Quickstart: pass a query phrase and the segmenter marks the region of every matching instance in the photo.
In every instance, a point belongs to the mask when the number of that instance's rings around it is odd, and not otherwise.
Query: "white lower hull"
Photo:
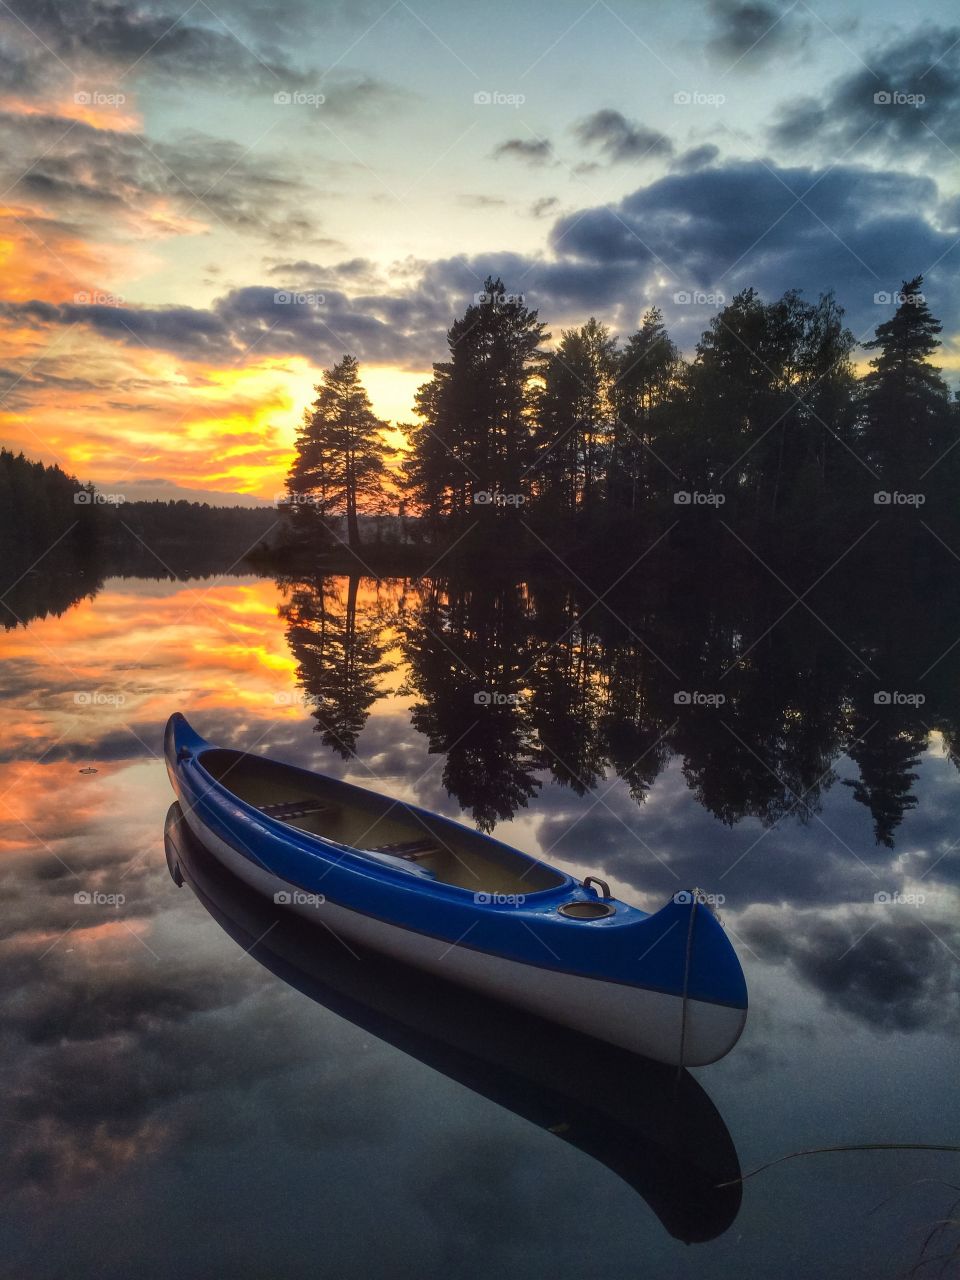
[[[344,942],[356,942],[478,991],[509,1002],[545,1018],[651,1058],[677,1065],[683,1039],[683,1066],[707,1065],[727,1053],[740,1035],[747,1011],[688,999],[686,1031],[682,1037],[683,1001],[677,996],[528,965],[400,927],[326,901],[320,906],[297,902],[294,887],[243,856],[207,828],[193,809],[185,808],[186,820],[197,837],[227,868],[255,890],[268,896],[287,891],[293,899],[285,908],[326,926]]]

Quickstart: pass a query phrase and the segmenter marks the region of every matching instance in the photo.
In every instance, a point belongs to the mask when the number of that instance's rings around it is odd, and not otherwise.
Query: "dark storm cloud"
[[[751,3],[739,3],[735,0],[710,0],[712,33],[707,46],[716,59],[729,63],[741,63],[747,66],[764,62],[806,40],[808,28],[798,20],[795,5],[775,5],[756,0]]]
[[[553,148],[551,142],[546,139],[532,139],[510,139],[497,146],[493,153],[493,159],[514,158],[539,167],[553,158]]]
[[[785,908],[752,908],[738,921],[738,929],[747,944],[763,959],[790,966],[803,981],[820,992],[828,1002],[872,1026],[894,1031],[960,1027],[960,932],[953,923],[925,919],[919,906],[908,903],[889,903],[832,913],[800,912]]]
[[[581,144],[588,146],[596,146],[612,163],[637,162],[647,158],[659,158],[672,156],[674,149],[672,141],[664,134],[641,124],[628,121],[620,112],[609,109],[602,109],[585,118],[574,127],[574,131]]]
[[[623,280],[636,279],[662,300],[675,319],[683,321],[689,307],[673,310],[669,303],[675,290],[721,290],[727,297],[749,284],[771,298],[794,286],[813,295],[834,288],[857,335],[885,318],[874,302],[875,292],[896,289],[902,280],[937,263],[929,282],[932,307],[951,325],[958,320],[953,284],[960,260],[952,238],[933,224],[939,194],[932,179],[895,171],[877,171],[850,165],[824,169],[776,167],[770,164],[736,162],[687,174],[669,175],[634,192],[618,204],[579,211],[555,222],[551,239],[557,254],[581,267],[618,266]],[[669,280],[666,286],[655,285],[657,278]]]
[[[821,95],[804,97],[785,106],[770,132],[771,142],[790,151],[806,146],[834,157],[854,148],[905,161],[918,152],[950,165],[950,150],[960,146],[960,28],[942,29],[927,26],[864,56],[863,65],[828,85]]]

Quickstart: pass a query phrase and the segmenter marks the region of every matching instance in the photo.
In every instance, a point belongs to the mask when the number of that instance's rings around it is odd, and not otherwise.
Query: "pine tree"
[[[416,407],[423,426],[414,432],[405,472],[412,496],[425,508],[461,521],[468,516],[486,521],[503,516],[504,510],[489,501],[471,510],[474,493],[520,495],[524,476],[531,459],[531,434],[537,379],[543,360],[544,327],[520,297],[507,294],[502,280],[487,278],[482,295],[448,331],[449,363],[435,366],[434,379],[419,390]]]
[[[943,328],[931,313],[922,292],[923,276],[903,283],[898,307],[891,318],[877,327],[875,337],[863,346],[878,352],[862,382],[862,444],[868,459],[887,483],[908,490],[915,489],[926,469],[934,464],[951,442],[953,425],[948,390],[936,367],[928,363],[932,354],[941,345],[937,336]]]
[[[631,336],[619,357],[612,396],[615,413],[608,481],[609,496],[616,506],[634,512],[651,484],[650,451],[662,410],[667,406],[676,389],[682,363],[679,350],[669,337],[659,308],[653,307],[643,317],[640,329]]]
[[[356,550],[360,544],[358,513],[361,505],[383,504],[388,457],[395,452],[381,437],[389,425],[375,416],[359,375],[359,363],[355,357],[346,354],[332,369],[325,371],[312,407],[306,411],[297,436],[297,456],[287,478],[287,488],[298,514],[312,510],[322,517],[338,513],[346,516],[349,547]]]

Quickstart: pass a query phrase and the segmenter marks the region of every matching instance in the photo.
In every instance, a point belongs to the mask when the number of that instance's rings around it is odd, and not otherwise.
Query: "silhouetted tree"
[[[592,317],[582,328],[563,332],[557,351],[548,358],[535,442],[538,452],[534,463],[540,489],[546,501],[570,517],[582,513],[588,518],[595,510],[595,498],[602,490],[613,425],[614,411],[611,395],[616,368],[616,341],[605,326]]]
[[[360,380],[358,360],[346,354],[332,369],[325,371],[312,407],[306,411],[297,435],[297,454],[287,479],[287,488],[298,514],[312,509],[320,516],[342,514],[346,516],[349,547],[355,550],[360,544],[358,513],[361,502],[368,505],[382,503],[387,472],[386,458],[394,452],[385,442],[381,433],[389,426],[374,415],[366,392]]]
[[[462,523],[467,514],[486,523],[500,519],[516,508],[499,506],[495,499],[473,507],[473,495],[521,494],[524,474],[531,460],[531,431],[536,379],[542,365],[541,345],[547,335],[535,312],[526,307],[521,296],[508,295],[501,280],[488,278],[480,297],[448,331],[450,362],[435,367],[434,378],[417,393],[417,412],[423,426],[414,432],[406,474],[412,497],[436,518],[449,514]]]
[[[937,461],[955,437],[948,390],[937,369],[928,360],[940,344],[941,323],[932,316],[922,291],[923,276],[904,282],[894,316],[877,327],[875,337],[864,346],[878,352],[862,382],[862,440],[869,459],[887,484],[914,492],[924,472]]]
[[[610,498],[616,507],[635,512],[641,500],[648,495],[651,484],[651,452],[653,440],[663,424],[664,414],[676,392],[682,365],[681,353],[669,337],[659,307],[647,311],[642,320],[640,329],[632,335],[619,356],[611,396],[614,410],[607,481]]]

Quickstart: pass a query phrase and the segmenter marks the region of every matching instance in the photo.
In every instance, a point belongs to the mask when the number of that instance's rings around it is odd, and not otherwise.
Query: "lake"
[[[687,1155],[732,1149],[743,1173],[797,1150],[845,1144],[957,1144],[960,1001],[957,609],[919,586],[912,597],[851,588],[802,598],[779,586],[632,577],[603,588],[576,581],[327,578],[296,582],[236,575],[177,580],[129,577],[17,585],[3,643],[2,694],[8,711],[0,790],[3,849],[2,1007],[3,1275],[46,1278],[401,1276],[897,1277],[958,1249],[957,1154],[887,1150],[808,1155],[755,1174],[732,1199],[684,1182]],[[683,1150],[658,1127],[672,1103],[662,1074],[586,1062],[577,1105],[543,1079],[529,1087],[519,1057],[553,1078],[567,1050],[548,1036],[526,1043],[522,1020],[451,1003],[374,965],[360,977],[333,949],[290,961],[303,939],[258,935],[258,907],[215,879],[177,887],[168,871],[163,833],[173,797],[160,754],[163,723],[179,708],[210,740],[284,758],[461,818],[577,875],[602,874],[616,895],[649,910],[693,885],[713,895],[745,969],[752,1007],[742,1040],[725,1060],[692,1073]]]

